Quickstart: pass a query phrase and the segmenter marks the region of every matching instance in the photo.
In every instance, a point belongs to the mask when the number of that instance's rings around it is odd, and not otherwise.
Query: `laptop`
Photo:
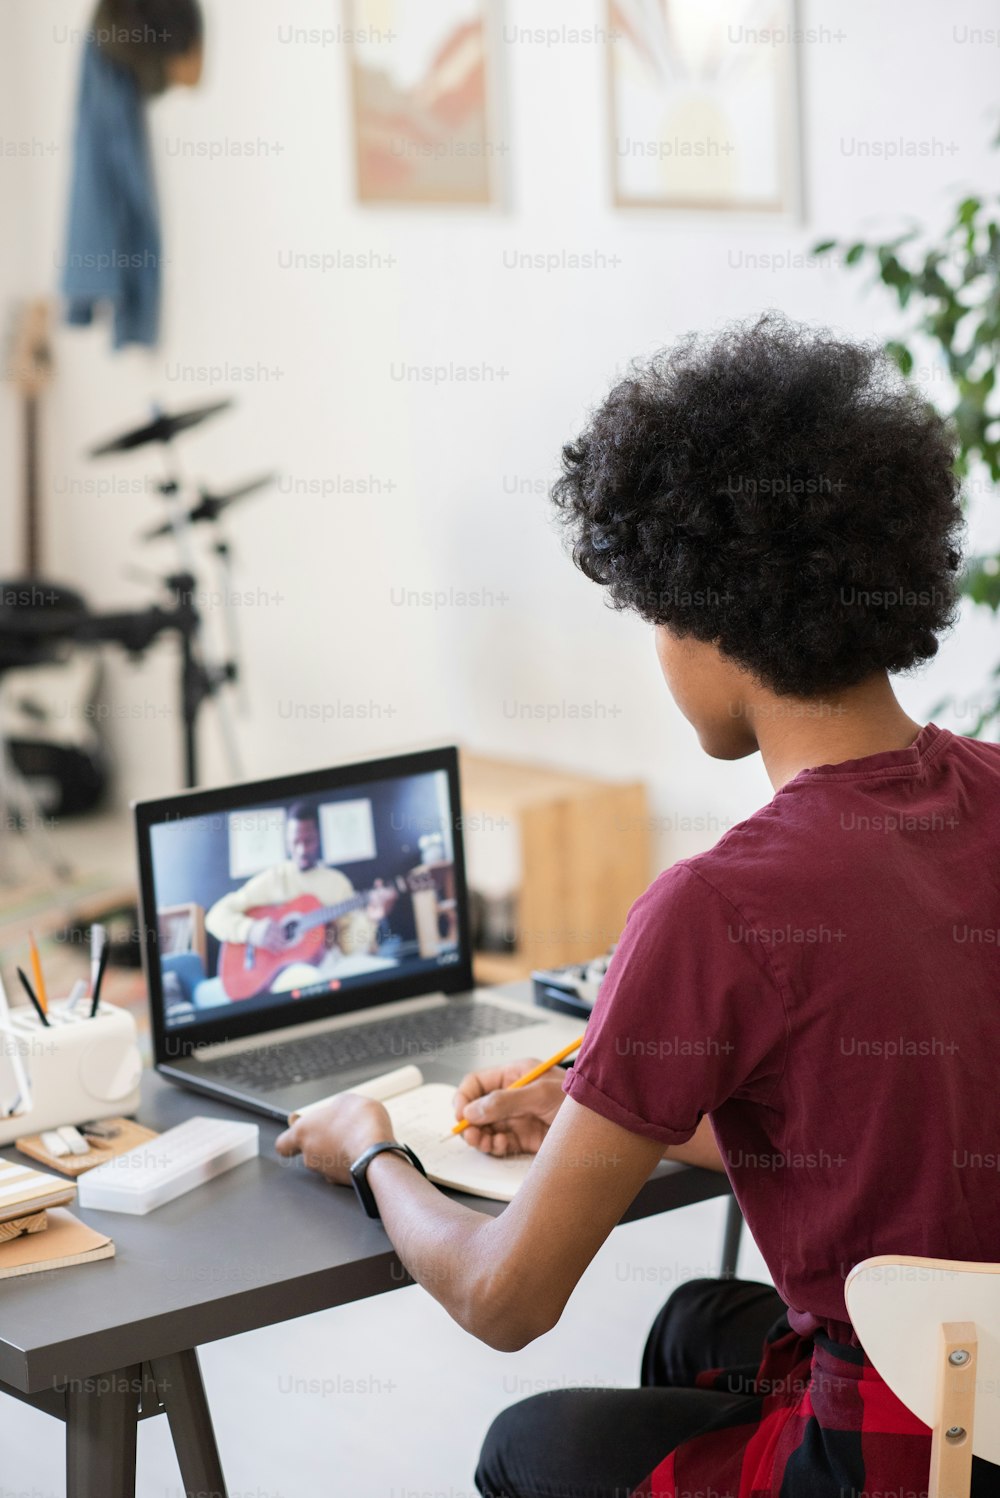
[[[211,790],[199,790],[135,804],[143,959],[150,1003],[156,1069],[174,1082],[282,1121],[302,1106],[409,1064],[418,1065],[426,1081],[457,1083],[465,1073],[525,1057],[547,1058],[579,1035],[580,1022],[491,991],[474,991],[456,748],[450,747]]]

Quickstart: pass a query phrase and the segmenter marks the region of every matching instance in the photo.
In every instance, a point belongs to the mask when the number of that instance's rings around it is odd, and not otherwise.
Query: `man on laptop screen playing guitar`
[[[318,809],[302,800],[289,807],[286,820],[287,859],[254,875],[240,888],[221,897],[205,914],[205,928],[220,941],[219,977],[229,1000],[247,999],[269,991],[286,991],[334,978],[345,968],[345,959],[377,952],[378,928],[397,902],[396,890],[377,881],[371,890],[358,894],[345,874],[323,863]]]

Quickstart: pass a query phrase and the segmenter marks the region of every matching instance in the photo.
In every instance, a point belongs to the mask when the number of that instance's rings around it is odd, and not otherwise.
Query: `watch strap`
[[[376,1220],[381,1220],[375,1198],[367,1179],[368,1166],[379,1153],[392,1152],[402,1155],[426,1178],[427,1173],[418,1157],[409,1146],[394,1140],[378,1142],[368,1147],[356,1161],[350,1166],[349,1170],[357,1197],[367,1216]]]

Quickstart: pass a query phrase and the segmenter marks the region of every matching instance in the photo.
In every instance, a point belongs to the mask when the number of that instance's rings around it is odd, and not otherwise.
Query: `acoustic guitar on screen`
[[[218,972],[223,990],[230,1000],[237,1001],[256,997],[269,991],[281,971],[295,963],[319,964],[327,947],[326,928],[333,922],[366,906],[372,897],[390,887],[401,893],[413,893],[435,887],[432,873],[422,871],[393,879],[368,891],[360,892],[334,905],[323,905],[315,895],[304,894],[282,904],[256,906],[244,912],[253,920],[267,919],[281,927],[282,945],[276,949],[247,943],[224,942],[221,947]]]

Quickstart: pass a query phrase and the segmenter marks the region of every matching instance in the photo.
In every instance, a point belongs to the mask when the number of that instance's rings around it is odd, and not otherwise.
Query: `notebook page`
[[[461,1136],[446,1137],[456,1121],[452,1101],[456,1089],[445,1084],[427,1084],[417,1089],[388,1099],[385,1104],[397,1137],[414,1150],[431,1179],[440,1184],[500,1201],[510,1201],[526,1176],[534,1156],[520,1155],[497,1158],[485,1155],[471,1148]]]

